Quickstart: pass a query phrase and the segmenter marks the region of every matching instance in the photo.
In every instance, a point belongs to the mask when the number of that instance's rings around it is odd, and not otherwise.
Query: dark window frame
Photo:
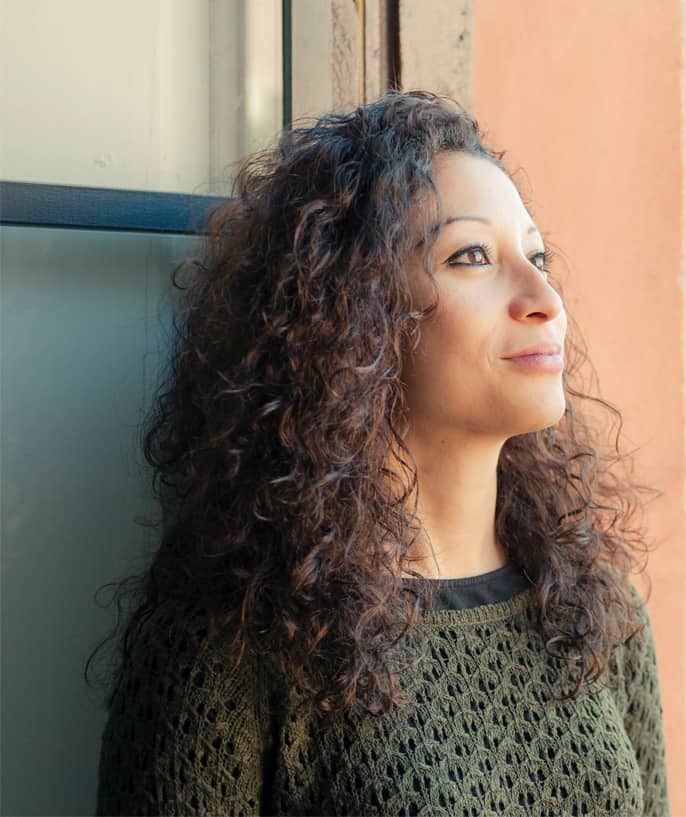
[[[4,181],[0,181],[0,225],[11,226],[175,234],[203,234],[209,211],[228,197],[119,189]]]

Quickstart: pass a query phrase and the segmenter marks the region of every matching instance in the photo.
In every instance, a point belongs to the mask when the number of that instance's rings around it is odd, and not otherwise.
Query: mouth
[[[560,373],[564,368],[564,362],[561,354],[521,354],[516,356],[503,359],[526,371],[536,372]]]
[[[527,357],[542,356],[559,357],[561,353],[561,345],[558,343],[543,343],[528,347],[504,358],[505,359],[514,359],[522,357]]]

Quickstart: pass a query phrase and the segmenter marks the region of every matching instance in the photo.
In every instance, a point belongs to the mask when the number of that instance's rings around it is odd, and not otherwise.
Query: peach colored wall
[[[537,223],[564,255],[561,276],[569,305],[583,329],[599,377],[602,395],[623,411],[625,449],[637,449],[636,476],[666,493],[649,508],[645,520],[651,537],[659,545],[647,562],[654,589],[648,604],[655,634],[662,693],[672,816],[686,815],[685,600],[684,416],[681,266],[682,226],[681,61],[679,0],[650,4],[642,0],[528,0],[516,3],[499,0],[474,0],[472,86],[474,112],[494,147],[507,149],[508,168],[523,167],[528,178]]]

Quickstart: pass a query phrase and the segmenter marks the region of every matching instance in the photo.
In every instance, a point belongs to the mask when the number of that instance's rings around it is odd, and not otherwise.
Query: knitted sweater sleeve
[[[646,606],[635,587],[631,585],[632,594],[645,625],[643,632],[635,636],[626,645],[623,671],[625,695],[624,726],[633,746],[641,775],[644,795],[644,817],[670,817],[667,781],[665,749],[663,730],[663,712],[654,638],[649,614]]]
[[[104,733],[101,754],[96,815],[257,815],[263,813],[263,798],[266,794],[264,767],[270,750],[268,721],[262,708],[262,679],[257,661],[245,651],[240,665],[230,662],[206,644],[198,649],[190,649],[192,639],[175,635],[157,649],[151,640],[128,672],[121,695],[114,705]]]

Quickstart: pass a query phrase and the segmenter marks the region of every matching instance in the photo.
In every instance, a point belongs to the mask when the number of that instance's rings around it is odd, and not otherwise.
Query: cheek
[[[483,299],[452,296],[443,297],[436,314],[431,340],[431,345],[435,355],[454,361],[459,360],[468,369],[485,366],[489,339],[493,334],[493,321],[489,320],[489,314]]]
[[[410,379],[422,381],[416,384],[418,388],[452,388],[459,382],[473,388],[479,387],[484,378],[488,379],[496,333],[502,326],[502,294],[486,281],[459,281],[438,276],[437,281],[438,304],[434,313],[422,323],[420,342],[405,373]]]
[[[433,320],[423,326],[420,343],[413,358],[407,378],[412,381],[416,400],[421,395],[434,398],[438,395],[452,403],[460,392],[466,395],[482,391],[484,378],[488,376],[488,363],[480,324],[474,322],[473,317],[445,310],[440,314],[436,314]]]

